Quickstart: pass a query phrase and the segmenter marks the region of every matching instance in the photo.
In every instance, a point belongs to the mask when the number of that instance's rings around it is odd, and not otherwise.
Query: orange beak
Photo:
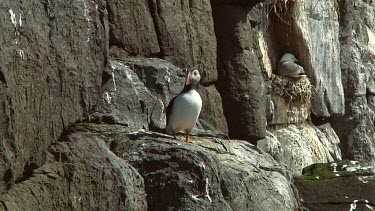
[[[190,72],[188,72],[185,79],[185,85],[189,85],[190,83]]]

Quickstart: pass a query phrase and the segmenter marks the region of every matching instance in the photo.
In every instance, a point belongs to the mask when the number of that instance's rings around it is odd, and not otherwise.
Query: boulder
[[[237,3],[232,4],[220,3],[213,4],[213,14],[215,25],[215,32],[217,37],[218,49],[217,54],[219,63],[218,64],[219,78],[217,86],[223,100],[223,108],[228,124],[229,134],[230,138],[243,139],[255,144],[257,140],[265,137],[266,133],[266,111],[265,107],[266,103],[266,94],[265,84],[258,58],[258,48],[256,31],[252,29],[251,23],[247,16],[249,8]]]
[[[315,163],[325,163],[343,159],[342,158],[341,151],[339,147],[340,141],[332,128],[329,124],[322,125],[317,127],[306,123],[304,124],[296,125],[292,124],[284,128],[271,130],[273,133],[269,132],[266,138],[258,141],[257,146],[261,149],[267,152],[279,162],[285,164],[292,171],[293,175],[301,175],[303,168]]]
[[[124,132],[124,127],[114,127],[110,130],[103,126],[96,128],[96,133],[73,129],[66,133],[57,144],[52,146],[47,154],[47,162],[42,166],[36,169],[31,167],[26,169],[26,171],[21,179],[9,189],[7,193],[0,196],[0,209],[5,210],[59,210],[63,209],[78,210],[147,210],[147,206],[145,188],[143,179],[135,169],[122,159],[115,155],[106,144],[107,140],[99,137],[104,133],[116,129],[120,132]]]
[[[109,45],[110,55],[114,58],[123,58],[130,55],[135,56],[148,56],[160,54],[160,48],[158,40],[158,35],[155,27],[154,22],[149,6],[148,1],[142,0],[111,0],[107,2],[107,6],[109,27],[112,29],[109,32],[110,40]]]
[[[375,209],[375,192],[373,187],[375,184],[375,172],[374,163],[351,161],[343,161],[339,162],[319,164],[314,164],[305,168],[302,176],[295,178],[295,183],[303,200],[303,205],[307,210],[322,211],[329,210],[333,211],[350,210],[371,210]]]
[[[112,150],[119,156],[131,164],[142,176],[145,182],[148,206],[148,210],[200,210],[204,209],[225,210],[294,210],[299,207],[298,196],[291,184],[290,172],[283,166],[274,161],[270,156],[245,141],[223,139],[215,137],[205,137],[191,136],[191,144],[185,144],[182,137],[176,137],[180,140],[173,140],[172,137],[157,133],[144,131],[139,131],[123,134],[117,137],[111,145]]]
[[[373,15],[369,15],[375,13],[375,6],[369,2],[363,1],[356,1],[356,3],[347,0],[341,1],[339,5],[341,21],[340,39],[341,43],[341,57],[340,57],[343,79],[342,78],[345,93],[346,103],[345,116],[333,118],[332,124],[340,138],[344,156],[348,159],[361,160],[375,160],[375,129],[374,125],[375,119],[375,113],[373,109],[372,98],[375,92],[375,76],[374,72],[375,58],[375,40],[374,36],[375,30],[375,21]]]
[[[341,82],[340,59],[339,24],[339,15],[336,10],[338,5],[333,1],[321,1],[317,2],[313,0],[296,2],[293,15],[295,18],[293,24],[296,31],[296,36],[300,37],[301,44],[296,47],[300,53],[300,58],[304,64],[305,70],[316,90],[316,94],[312,100],[312,110],[314,114],[320,117],[330,117],[344,114],[345,110],[344,99],[344,90]],[[291,44],[297,42],[290,40]]]
[[[195,0],[191,1],[165,0],[136,1],[132,0],[121,1],[117,0],[112,0],[108,2],[109,21],[111,29],[110,34],[110,51],[113,59],[122,58],[129,56],[157,57],[162,58],[182,68],[193,67],[198,67],[201,71],[203,85],[213,84],[217,79],[216,54],[216,40],[214,30],[211,7],[210,1],[201,1]]]
[[[56,142],[65,128],[77,122],[88,120],[88,114],[95,104],[99,96],[103,70],[105,69],[105,61],[108,42],[105,13],[102,9],[106,6],[92,1],[76,1],[68,3],[62,1],[30,2],[10,1],[6,0],[1,3],[2,28],[0,32],[0,80],[0,179],[0,194],[10,185],[21,178],[28,166],[35,168],[45,164],[45,153],[51,144]]]
[[[98,106],[96,112],[91,116],[98,121],[126,125],[134,130],[145,129],[161,132],[164,130],[166,122],[165,112],[169,102],[172,98],[179,94],[183,88],[185,73],[181,69],[162,59],[152,58],[126,58],[128,59],[109,60],[109,65],[107,68],[108,81],[103,85],[102,103]],[[227,125],[225,117],[223,113],[221,97],[214,86],[200,86],[198,90],[202,97],[203,105],[197,127],[200,129],[220,132],[224,134],[228,133]]]

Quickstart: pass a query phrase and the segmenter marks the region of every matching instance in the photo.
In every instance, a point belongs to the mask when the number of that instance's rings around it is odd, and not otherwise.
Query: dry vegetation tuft
[[[315,89],[307,77],[295,78],[282,77],[273,74],[271,77],[272,91],[276,94],[286,99],[290,102],[298,103],[300,105],[306,105],[310,103],[310,100],[313,96],[315,92]]]
[[[266,3],[270,13],[272,11],[280,20],[288,24],[290,23],[291,15],[293,14],[292,11],[292,10],[296,4],[297,4],[302,0],[270,0]]]

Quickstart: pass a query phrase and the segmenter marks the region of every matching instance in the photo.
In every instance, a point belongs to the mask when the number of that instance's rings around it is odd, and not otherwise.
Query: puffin
[[[189,139],[190,133],[195,125],[199,117],[202,106],[202,100],[197,90],[199,86],[199,82],[201,78],[199,71],[195,68],[190,68],[186,70],[185,77],[185,84],[183,90],[169,102],[166,112],[166,118],[167,122],[165,130],[166,134],[172,134],[176,140],[176,133],[183,130],[186,134],[186,143],[189,143]]]
[[[281,58],[278,64],[277,70],[279,74],[279,75],[288,77],[297,78],[304,76],[306,76],[305,73],[304,68],[296,63],[296,62],[300,62],[293,54],[289,53],[285,53]]]

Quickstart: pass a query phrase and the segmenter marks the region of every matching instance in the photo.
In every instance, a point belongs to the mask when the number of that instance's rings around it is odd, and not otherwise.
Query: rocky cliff
[[[170,209],[215,210],[291,210],[301,208],[301,201],[293,181],[293,176],[301,175],[303,168],[311,164],[346,159],[365,161],[375,161],[375,2],[365,0],[330,0],[326,1],[268,0],[180,0],[113,0],[43,1],[3,0],[0,5],[0,209],[5,210],[67,210],[166,210]],[[190,146],[173,140],[161,133],[165,125],[165,108],[170,99],[181,91],[183,84],[183,68],[195,66],[202,72],[200,92],[203,100],[203,108]],[[300,59],[307,76],[301,79],[289,79],[278,76],[276,70],[278,61],[285,52],[291,52]]]

